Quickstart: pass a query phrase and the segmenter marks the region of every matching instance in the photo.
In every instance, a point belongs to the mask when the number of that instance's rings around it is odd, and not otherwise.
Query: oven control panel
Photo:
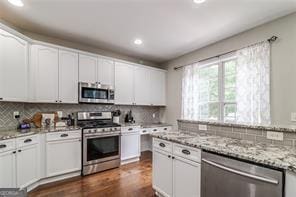
[[[112,132],[121,131],[121,127],[110,127],[106,128],[96,128],[84,129],[83,132],[84,134],[91,133],[97,133]]]

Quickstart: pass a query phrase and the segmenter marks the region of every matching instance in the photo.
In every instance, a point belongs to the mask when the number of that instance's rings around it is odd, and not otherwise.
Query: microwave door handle
[[[274,179],[267,178],[255,175],[254,175],[244,172],[227,167],[211,161],[204,159],[202,159],[202,161],[208,164],[221,169],[225,171],[226,171],[242,176],[250,178],[255,180],[264,182],[277,185],[279,184],[279,181]]]

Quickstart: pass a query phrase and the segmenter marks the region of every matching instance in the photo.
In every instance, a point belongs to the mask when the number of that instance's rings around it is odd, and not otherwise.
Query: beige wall
[[[167,96],[168,104],[165,112],[166,120],[169,123],[176,125],[176,119],[180,118],[181,112],[181,89],[182,69],[175,71],[173,67],[186,64],[222,53],[264,40],[274,35],[278,36],[279,38],[276,42],[272,44],[271,53],[271,104],[272,124],[294,124],[290,120],[290,116],[291,112],[296,112],[296,13],[293,14],[287,16],[266,24],[240,34],[187,54],[183,56],[170,61],[164,64],[168,69],[167,90]]]

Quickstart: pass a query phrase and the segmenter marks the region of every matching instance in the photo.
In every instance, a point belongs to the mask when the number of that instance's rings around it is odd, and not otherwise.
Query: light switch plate
[[[291,121],[296,122],[296,112],[292,112],[291,115]]]
[[[277,132],[267,131],[267,139],[276,140],[283,141],[283,137],[284,137],[282,132]]]
[[[206,131],[207,129],[207,125],[199,125],[198,127],[200,131]]]

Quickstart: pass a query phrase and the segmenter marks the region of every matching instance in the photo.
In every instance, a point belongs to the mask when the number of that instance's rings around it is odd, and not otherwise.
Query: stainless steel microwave
[[[79,82],[79,102],[82,103],[97,103],[114,104],[114,89],[113,87],[109,85],[105,85],[97,83],[91,83]]]

